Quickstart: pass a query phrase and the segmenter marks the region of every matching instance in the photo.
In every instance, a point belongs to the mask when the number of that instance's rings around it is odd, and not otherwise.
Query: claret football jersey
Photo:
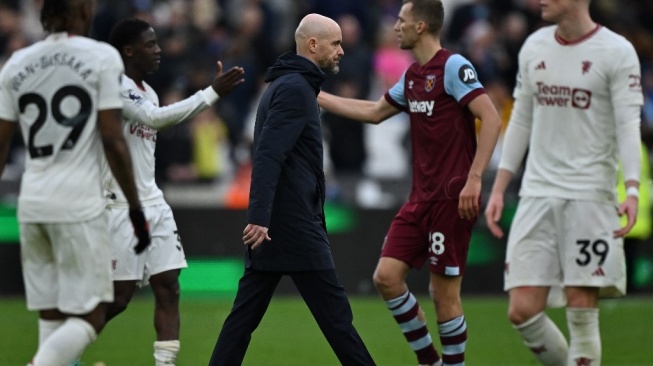
[[[417,63],[412,64],[397,83],[386,93],[385,98],[391,104],[409,114],[411,127],[412,171],[412,187],[409,200],[414,203],[435,201],[446,199],[457,199],[465,183],[476,151],[475,118],[467,107],[468,103],[485,92],[471,63],[460,55],[441,48],[429,62],[422,66]]]

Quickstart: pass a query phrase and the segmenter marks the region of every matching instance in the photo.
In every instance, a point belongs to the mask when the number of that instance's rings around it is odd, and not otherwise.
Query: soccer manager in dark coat
[[[274,66],[267,70],[266,81],[270,83],[261,99],[257,112],[254,136],[253,165],[247,225],[243,233],[243,241],[247,248],[244,274],[240,281],[233,307],[223,325],[209,365],[241,366],[253,332],[259,324],[283,275],[289,274],[342,365],[375,365],[352,323],[352,311],[344,290],[336,274],[329,246],[323,209],[325,186],[322,140],[317,93],[328,72],[337,74],[339,59],[343,56],[341,28],[332,19],[316,14],[308,14],[300,23],[295,33],[296,53],[289,52],[279,57]],[[306,364],[321,361],[306,359]]]

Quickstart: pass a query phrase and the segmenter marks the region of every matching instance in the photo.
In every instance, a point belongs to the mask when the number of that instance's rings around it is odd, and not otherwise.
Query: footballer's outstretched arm
[[[193,117],[213,105],[219,98],[227,95],[237,86],[244,82],[243,76],[244,72],[243,68],[235,66],[230,69],[226,73],[222,73],[222,63],[218,62],[218,69],[212,85],[195,93],[195,94],[187,98],[167,106],[159,107],[141,95],[140,91],[134,90],[129,90],[122,93],[124,104],[123,112],[126,118],[151,127],[157,130],[161,130],[183,122]]]
[[[373,124],[378,124],[392,116],[401,111],[388,103],[383,96],[378,101],[372,101],[350,98],[341,97],[322,91],[318,95],[318,102],[320,106],[329,112],[338,115],[351,119]]]

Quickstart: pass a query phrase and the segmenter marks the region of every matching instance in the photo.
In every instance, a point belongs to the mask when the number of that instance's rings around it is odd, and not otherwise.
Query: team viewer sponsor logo
[[[590,109],[591,103],[592,91],[560,85],[548,85],[542,82],[538,82],[537,85],[538,91],[536,97],[537,103],[542,106],[559,107],[571,107],[579,109]]]

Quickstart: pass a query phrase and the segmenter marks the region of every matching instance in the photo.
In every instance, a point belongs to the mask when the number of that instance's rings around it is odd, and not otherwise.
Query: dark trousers
[[[362,340],[353,325],[353,317],[350,305],[343,288],[339,282],[335,270],[296,272],[285,273],[277,272],[264,272],[247,269],[239,282],[238,291],[231,311],[224,323],[213,352],[209,366],[232,366],[241,365],[251,339],[251,335],[260,323],[268,307],[278,283],[284,274],[290,275],[296,287],[309,308],[319,327],[342,365],[375,365]]]

